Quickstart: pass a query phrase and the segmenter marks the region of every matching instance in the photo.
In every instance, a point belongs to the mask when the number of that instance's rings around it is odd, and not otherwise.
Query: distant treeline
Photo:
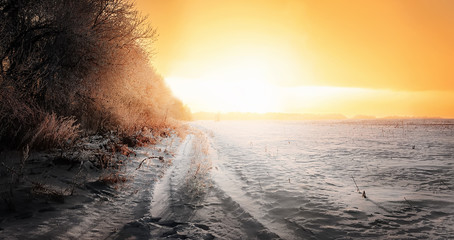
[[[193,119],[196,120],[331,120],[348,119],[344,115],[338,114],[311,114],[289,113],[260,113],[238,112],[219,113],[203,112],[198,112],[193,114]]]
[[[376,120],[375,122],[383,121],[388,120],[391,122],[395,122],[395,120],[402,120],[406,119],[411,120],[422,120],[427,121],[440,119],[442,118],[424,117],[394,116],[379,117],[364,115],[358,115],[349,118],[344,115],[335,113],[329,114],[322,114],[300,113],[281,113],[277,112],[265,113],[236,112],[221,113],[207,112],[197,112],[192,114],[192,118],[195,120],[213,120],[217,121],[224,120],[345,120],[346,122],[350,122],[354,120]],[[447,119],[445,120],[449,122],[451,120]]]
[[[82,132],[98,133],[112,130],[134,131],[143,127],[158,127],[170,119],[189,119],[190,113],[180,100],[174,98],[162,78],[149,63],[149,53],[144,50],[150,48],[157,35],[156,31],[146,24],[146,18],[140,16],[128,0],[0,0],[0,145],[16,148],[22,146],[38,146],[40,141],[51,142],[71,141],[73,137]]]

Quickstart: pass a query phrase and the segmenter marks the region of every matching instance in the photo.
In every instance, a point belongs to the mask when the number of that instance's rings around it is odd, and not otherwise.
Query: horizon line
[[[223,116],[225,120],[236,120],[234,119],[243,120],[368,120],[405,119],[442,119],[446,120],[450,119],[454,119],[454,117],[426,116],[417,116],[399,115],[377,116],[364,114],[360,114],[349,117],[343,114],[339,113],[297,113],[275,112],[267,112],[263,113],[253,112],[220,112],[201,111],[192,113],[193,119],[198,120],[210,120],[222,117]]]

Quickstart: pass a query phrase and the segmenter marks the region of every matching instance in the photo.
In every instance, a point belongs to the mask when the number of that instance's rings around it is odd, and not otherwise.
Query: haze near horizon
[[[152,49],[155,53],[153,63],[176,95],[195,112],[253,112],[257,113],[274,112],[323,114],[338,113],[351,117],[356,115],[434,117],[454,118],[454,73],[451,66],[454,59],[454,28],[454,1],[359,1],[337,2],[330,1],[254,0],[250,1],[168,0],[138,0],[136,4],[139,10],[148,15],[160,36]]]

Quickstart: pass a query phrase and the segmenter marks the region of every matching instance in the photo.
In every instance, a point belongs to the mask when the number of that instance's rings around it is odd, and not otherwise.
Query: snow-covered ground
[[[57,201],[29,194],[31,189],[24,184],[15,194],[16,212],[9,213],[3,209],[0,219],[0,239],[104,239],[116,236],[133,222],[149,215],[150,205],[154,186],[164,174],[174,157],[172,153],[178,149],[180,139],[176,137],[162,139],[157,145],[133,149],[135,153],[125,160],[125,165],[120,173],[129,179],[125,184],[107,185],[98,179],[106,174],[94,167],[88,160],[104,142],[93,139],[86,142],[79,148],[86,149],[76,153],[79,159],[84,160],[80,164],[72,162],[62,162],[53,155],[49,155],[45,153],[32,154],[27,161],[26,178],[32,181],[38,181],[57,189],[76,183],[73,195],[64,197],[64,201]],[[143,231],[137,236],[147,238],[151,233]],[[5,159],[13,159],[15,156],[1,156]]]
[[[454,236],[454,121],[438,120],[375,120],[371,121],[331,121],[311,122],[267,121],[243,121],[199,122],[195,124],[210,135],[212,167],[212,176],[215,186],[220,189],[265,228],[285,239],[330,239],[371,238],[446,239]],[[367,198],[362,197],[363,190]]]
[[[193,128],[184,139],[170,138],[155,146],[136,149],[137,156],[131,156],[126,171],[133,179],[119,189],[93,182],[76,190],[75,196],[67,198],[66,203],[41,203],[19,213],[0,217],[0,239],[216,239],[393,239],[446,239],[454,236],[454,121],[441,122],[436,120],[375,121],[322,121],[318,122],[264,121],[198,121],[190,124]],[[151,156],[162,156],[163,158],[148,158]],[[364,190],[367,198],[361,197]]]

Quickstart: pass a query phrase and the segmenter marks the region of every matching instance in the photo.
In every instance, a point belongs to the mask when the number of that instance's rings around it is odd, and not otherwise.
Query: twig
[[[353,176],[350,177],[353,179],[353,180],[357,190],[357,192],[360,192],[359,188]]]
[[[160,159],[161,158],[163,157],[153,156],[152,157],[148,157],[144,158],[136,169],[136,170],[140,169],[140,168],[146,160],[156,158]]]
[[[404,197],[404,200],[413,208],[415,207]]]

